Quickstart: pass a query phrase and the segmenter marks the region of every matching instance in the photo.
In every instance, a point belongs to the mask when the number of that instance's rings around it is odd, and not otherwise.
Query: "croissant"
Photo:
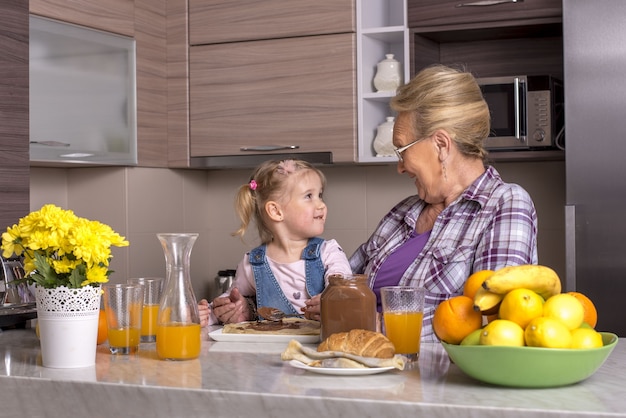
[[[381,333],[362,329],[355,329],[348,332],[342,332],[333,334],[326,338],[317,348],[317,352],[330,351],[339,351],[364,357],[387,358],[392,358],[395,353],[395,348],[392,342],[385,336]]]

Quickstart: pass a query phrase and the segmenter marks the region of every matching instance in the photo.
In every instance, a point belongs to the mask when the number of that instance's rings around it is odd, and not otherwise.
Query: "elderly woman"
[[[505,183],[494,168],[485,164],[486,151],[482,144],[490,130],[489,109],[473,76],[469,73],[438,65],[423,70],[399,90],[391,102],[392,109],[398,113],[394,127],[393,140],[398,158],[398,172],[408,175],[415,183],[417,194],[404,199],[385,215],[372,235],[349,259],[354,273],[367,273],[380,306],[380,287],[392,285],[422,286],[427,290],[422,341],[436,341],[431,325],[433,312],[438,303],[452,296],[461,294],[464,282],[473,273],[484,269],[495,270],[508,265],[537,264],[537,221],[535,208],[529,194],[519,185]]]

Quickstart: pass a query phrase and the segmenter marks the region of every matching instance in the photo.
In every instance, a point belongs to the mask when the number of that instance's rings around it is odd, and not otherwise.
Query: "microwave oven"
[[[485,147],[489,150],[524,150],[557,148],[564,149],[564,98],[563,85],[561,81],[551,76],[508,76],[481,78],[477,79],[490,111],[491,119],[491,133],[485,141]]]

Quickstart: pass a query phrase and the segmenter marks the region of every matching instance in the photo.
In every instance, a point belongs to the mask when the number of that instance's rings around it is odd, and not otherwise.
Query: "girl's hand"
[[[321,294],[319,294],[305,301],[305,307],[302,308],[305,318],[308,319],[320,321],[321,319]]]

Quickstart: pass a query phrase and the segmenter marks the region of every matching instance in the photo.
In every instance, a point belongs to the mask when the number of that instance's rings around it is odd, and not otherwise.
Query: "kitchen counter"
[[[504,388],[481,383],[467,376],[451,363],[440,344],[423,344],[419,362],[406,370],[366,376],[327,376],[296,369],[279,358],[286,344],[213,342],[205,334],[200,357],[195,360],[176,362],[158,360],[154,344],[142,344],[138,354],[130,356],[111,356],[106,343],[98,346],[96,366],[82,369],[54,369],[42,367],[38,340],[32,329],[2,331],[0,335],[0,389],[0,417],[41,417],[75,416],[84,417],[242,417],[265,416],[288,417],[378,417],[411,416],[446,417],[454,416],[497,417],[603,417],[626,416],[626,402],[623,385],[626,380],[626,344],[621,340],[600,370],[584,382],[566,387],[543,389],[524,389]]]

